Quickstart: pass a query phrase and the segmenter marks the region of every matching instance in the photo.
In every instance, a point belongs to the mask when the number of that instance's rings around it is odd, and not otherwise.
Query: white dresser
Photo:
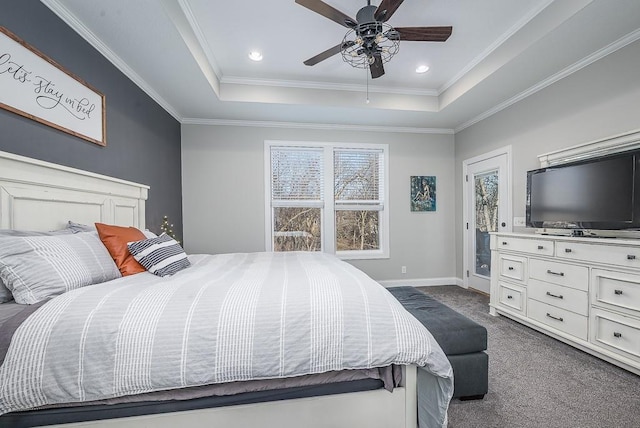
[[[490,313],[494,315],[501,314],[640,375],[640,240],[603,238],[564,237],[530,234],[496,233],[491,235],[491,294]]]

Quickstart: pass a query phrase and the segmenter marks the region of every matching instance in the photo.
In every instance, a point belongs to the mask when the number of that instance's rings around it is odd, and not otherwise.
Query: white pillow
[[[49,236],[0,237],[0,277],[12,294],[17,303],[32,304],[77,288],[118,278],[122,275],[99,238],[97,232],[78,232],[80,233]]]
[[[130,242],[126,245],[133,256],[147,271],[161,277],[174,274],[179,271],[190,266],[190,263],[185,252],[179,244],[172,238],[164,233],[158,237],[134,242]]]

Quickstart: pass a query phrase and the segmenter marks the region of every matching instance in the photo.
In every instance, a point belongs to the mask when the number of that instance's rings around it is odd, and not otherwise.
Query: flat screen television
[[[527,171],[526,223],[528,227],[543,228],[611,230],[628,229],[640,229],[640,163],[640,150],[583,161],[570,163]]]

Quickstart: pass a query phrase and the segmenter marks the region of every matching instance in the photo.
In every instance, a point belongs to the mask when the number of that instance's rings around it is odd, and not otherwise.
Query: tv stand
[[[640,242],[632,239],[620,239],[504,233],[491,233],[491,282],[490,313],[495,316],[503,315],[630,371],[640,375]]]

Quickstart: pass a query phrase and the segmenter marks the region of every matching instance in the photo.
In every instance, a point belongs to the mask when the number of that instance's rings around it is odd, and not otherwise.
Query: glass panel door
[[[482,276],[489,277],[491,268],[491,256],[489,242],[489,232],[494,232],[498,231],[498,226],[499,178],[498,171],[494,170],[476,175],[474,177],[475,209],[475,273]]]
[[[509,206],[508,157],[506,153],[493,153],[485,157],[480,157],[464,162],[465,180],[465,244],[464,265],[465,285],[469,287],[490,294],[491,261],[490,240],[490,233],[500,231],[510,231],[511,227]]]

